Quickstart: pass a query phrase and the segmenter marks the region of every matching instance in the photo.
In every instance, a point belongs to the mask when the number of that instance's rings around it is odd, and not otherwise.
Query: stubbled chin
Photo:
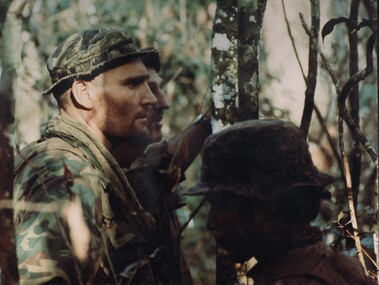
[[[162,139],[162,135],[160,131],[151,131],[150,133],[150,137],[152,141],[153,142],[157,142],[161,140]]]
[[[153,142],[157,142],[161,140],[162,138],[162,134],[161,130],[162,128],[162,124],[159,122],[155,122],[157,123],[152,123],[152,124],[148,126],[149,131],[150,135],[149,135],[152,141]]]
[[[161,121],[157,121],[159,122],[153,122],[148,126],[150,130],[156,131],[160,131],[162,127],[162,125]]]

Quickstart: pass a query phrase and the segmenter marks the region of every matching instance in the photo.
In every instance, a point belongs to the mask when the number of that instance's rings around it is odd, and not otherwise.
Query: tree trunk
[[[350,154],[352,182],[352,188],[354,205],[355,209],[357,206],[357,202],[359,189],[361,172],[362,156],[362,152],[360,148],[359,143],[356,139],[352,138],[352,149]],[[358,39],[357,34],[357,32],[349,33],[349,75],[352,76],[359,71],[358,62]],[[360,122],[359,113],[359,86],[357,83],[352,89],[349,95],[350,113],[355,122],[358,127]],[[360,4],[360,0],[352,0],[350,7],[350,19],[354,22],[358,22],[358,13]]]
[[[0,236],[0,258],[1,280],[2,284],[18,284],[18,279],[17,258],[15,248],[15,235],[13,221],[12,196],[13,188],[13,148],[12,143],[14,116],[14,92],[17,76],[17,71],[21,58],[21,21],[20,14],[26,2],[27,1],[13,1],[6,13],[5,21],[2,30],[3,41],[2,56],[1,60],[2,64],[0,83],[0,179],[0,217],[0,226],[2,233]]]
[[[259,115],[259,58],[260,38],[263,18],[266,7],[267,0],[256,0],[254,1],[238,1],[238,36],[237,40],[238,50],[238,92],[239,100],[238,121],[242,121],[252,119],[258,119]]]
[[[262,23],[267,0],[217,0],[217,7],[213,26],[212,45],[212,84],[211,88],[212,110],[212,128],[213,132],[219,131],[236,122],[251,119],[258,119],[259,107],[259,101],[258,97],[259,87],[259,70],[258,66],[259,58],[259,47]],[[223,250],[219,250],[217,245],[216,258],[216,284],[224,285],[233,284],[243,284],[247,282],[245,277],[238,268],[244,268],[244,266],[234,264],[228,261],[228,257],[222,255]]]
[[[312,36],[309,40],[309,46],[308,69],[308,75],[306,81],[306,86],[304,106],[301,122],[301,128],[304,132],[306,136],[308,135],[312,117],[312,113],[314,108],[314,98],[317,80],[318,61],[318,57],[317,46],[312,42],[314,41],[318,42],[319,35],[320,17],[320,5],[319,0],[311,0],[311,30]]]
[[[238,0],[219,0],[217,4],[216,14],[214,20],[212,42],[212,82],[211,91],[213,120],[212,121],[213,131],[218,131],[238,121],[258,118],[259,108],[258,91],[259,93],[259,70],[258,66],[259,58],[259,46],[261,30],[267,0],[250,0],[246,1]]]
[[[237,37],[237,0],[218,0],[217,7],[213,25],[212,46],[212,84],[211,88],[212,108],[212,127],[214,133],[237,121],[238,113],[238,68],[237,64],[238,60]]]

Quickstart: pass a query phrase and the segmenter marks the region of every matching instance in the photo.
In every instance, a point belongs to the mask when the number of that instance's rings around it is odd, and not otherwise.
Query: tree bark
[[[306,81],[306,86],[304,107],[301,122],[301,129],[304,131],[305,135],[308,135],[314,107],[314,96],[316,87],[317,79],[318,61],[318,57],[317,46],[313,42],[313,38],[317,43],[319,38],[320,14],[320,5],[319,0],[311,0],[311,31],[312,35],[309,40],[309,47],[308,70],[308,75]]]
[[[0,227],[2,230],[0,237],[0,258],[1,280],[2,284],[18,284],[18,279],[17,258],[15,248],[15,235],[13,221],[12,197],[13,189],[13,149],[12,142],[14,118],[14,91],[17,78],[17,70],[19,66],[21,58],[21,21],[20,14],[27,1],[13,1],[6,13],[5,21],[2,30],[3,41],[2,56],[1,60],[2,64],[2,69],[0,81],[0,178],[0,216]]]
[[[212,45],[212,83],[211,87],[212,113],[212,131],[217,132],[236,122],[251,119],[258,119],[259,111],[259,101],[258,97],[259,89],[259,49],[261,30],[267,0],[217,0],[217,7],[213,26]],[[227,256],[223,256],[223,252],[217,245],[216,270],[216,284],[224,285],[233,284],[244,284],[244,277],[239,268],[243,269],[244,266],[234,264],[229,261]]]
[[[237,15],[238,23],[238,34],[237,38],[238,52],[238,94],[239,100],[238,121],[242,121],[252,119],[258,119],[259,115],[259,57],[260,39],[263,17],[265,12],[267,0],[251,1],[240,1],[238,3]]]
[[[356,209],[358,196],[360,181],[362,158],[362,152],[359,145],[359,141],[357,141],[353,136],[352,141],[352,149],[350,153],[351,171],[352,187],[354,206]],[[357,32],[352,32],[354,33],[349,33],[349,73],[350,77],[357,73],[359,71],[358,62],[358,43]],[[356,125],[359,126],[360,122],[359,111],[359,86],[357,83],[350,92],[349,97],[350,113]],[[358,15],[360,0],[352,0],[350,7],[350,18],[353,22],[357,23],[358,19]]]
[[[11,0],[0,0],[0,31],[4,30],[3,29],[3,25],[5,21],[7,14],[7,12],[11,3]]]
[[[251,119],[257,119],[259,111],[259,101],[258,97],[259,87],[259,48],[261,29],[267,0],[218,0],[213,29],[212,42],[212,84],[211,88],[212,108],[212,121],[213,131],[218,131],[236,122]]]
[[[212,78],[211,92],[212,120],[212,131],[216,132],[221,130],[237,121],[238,113],[238,73],[237,58],[238,54],[237,41],[237,0],[218,0],[213,26],[212,43],[212,68],[211,72]],[[237,273],[232,263],[228,262],[220,253],[218,244],[216,246],[216,284],[221,285],[235,284],[237,280]]]
[[[212,68],[211,72],[212,78],[211,92],[212,108],[212,127],[214,133],[237,121],[238,113],[238,73],[237,58],[238,54],[237,43],[237,0],[218,0],[213,26],[212,45]]]

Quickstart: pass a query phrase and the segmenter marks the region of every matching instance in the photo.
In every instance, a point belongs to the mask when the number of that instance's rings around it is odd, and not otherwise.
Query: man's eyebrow
[[[144,82],[144,81],[148,80],[149,76],[148,74],[144,75],[141,75],[130,77],[127,78],[122,80],[122,83],[126,85],[133,84],[139,84]]]

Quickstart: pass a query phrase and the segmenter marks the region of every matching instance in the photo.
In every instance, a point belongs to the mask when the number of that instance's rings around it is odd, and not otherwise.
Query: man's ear
[[[88,110],[92,109],[94,105],[91,94],[88,87],[88,83],[87,81],[79,80],[75,80],[72,85],[72,95],[76,105],[81,108]]]

